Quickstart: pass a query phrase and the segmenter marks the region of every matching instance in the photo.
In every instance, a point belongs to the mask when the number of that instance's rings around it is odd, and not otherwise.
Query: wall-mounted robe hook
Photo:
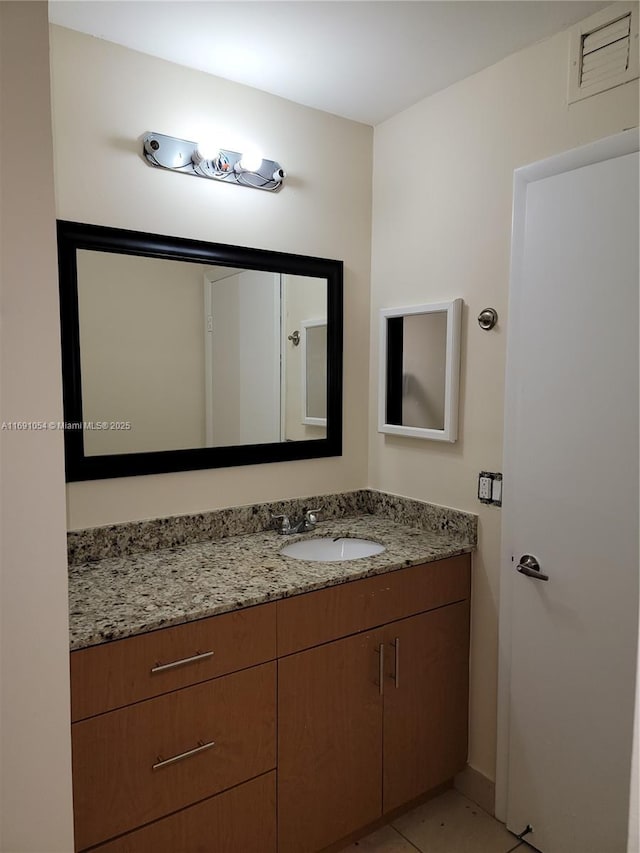
[[[478,317],[478,323],[483,330],[491,330],[496,324],[498,320],[498,315],[496,310],[492,308],[486,308],[481,311]]]
[[[292,341],[293,345],[297,347],[300,343],[301,337],[300,338],[300,333],[297,329],[293,333],[288,336],[288,340]]]

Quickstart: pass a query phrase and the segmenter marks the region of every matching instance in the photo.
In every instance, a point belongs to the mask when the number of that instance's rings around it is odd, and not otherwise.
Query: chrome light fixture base
[[[274,192],[280,190],[286,175],[279,163],[271,160],[263,159],[258,169],[252,172],[241,165],[243,154],[225,149],[220,149],[212,159],[204,159],[200,157],[197,143],[149,131],[143,138],[143,154],[148,163],[152,166],[199,177],[216,180],[247,187]]]

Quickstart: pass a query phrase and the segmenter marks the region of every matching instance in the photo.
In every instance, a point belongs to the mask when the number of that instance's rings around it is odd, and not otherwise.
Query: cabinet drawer
[[[205,619],[77,651],[71,653],[71,691],[72,721],[79,720],[228,673],[274,659],[276,642],[275,604],[267,604]]]
[[[272,662],[177,691],[71,725],[76,846],[81,850],[155,820],[275,768],[275,749],[276,665]]]
[[[95,848],[95,853],[213,853],[276,853],[276,807],[275,772],[271,772],[138,830]]]
[[[282,656],[418,613],[468,598],[470,593],[470,554],[460,556],[399,570],[286,599],[276,602],[278,625],[278,657]]]

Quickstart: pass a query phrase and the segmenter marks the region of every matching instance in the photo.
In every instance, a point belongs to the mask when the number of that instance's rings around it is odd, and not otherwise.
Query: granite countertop
[[[387,518],[368,514],[320,522],[314,532],[284,537],[273,531],[264,531],[93,561],[71,567],[69,573],[70,645],[73,650],[282,598],[409,566],[471,552],[475,547],[475,540],[458,532],[431,530],[403,525]],[[283,545],[314,536],[367,538],[383,544],[386,550],[378,555],[349,561],[313,562],[279,555]]]

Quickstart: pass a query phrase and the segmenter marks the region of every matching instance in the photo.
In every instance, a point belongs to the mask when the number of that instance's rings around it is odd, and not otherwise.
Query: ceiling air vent
[[[638,3],[617,3],[581,22],[571,30],[571,51],[568,99],[571,103],[633,80],[639,76],[638,55]]]

